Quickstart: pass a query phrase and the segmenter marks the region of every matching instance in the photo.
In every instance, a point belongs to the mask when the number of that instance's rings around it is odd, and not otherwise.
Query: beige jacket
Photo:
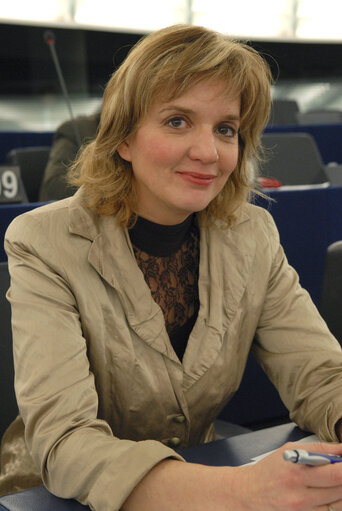
[[[20,481],[16,488],[40,483],[39,472],[46,486],[56,495],[75,498],[97,511],[117,511],[139,480],[160,460],[178,454],[171,448],[191,445],[213,439],[212,422],[238,388],[253,339],[256,332],[255,352],[299,426],[317,433],[325,440],[336,440],[334,425],[342,415],[342,356],[340,346],[330,333],[304,290],[299,287],[296,273],[286,262],[272,218],[264,209],[248,205],[235,226],[227,231],[217,227],[201,228],[199,285],[200,311],[181,364],[174,352],[165,329],[163,314],[155,302],[135,261],[128,233],[117,226],[113,217],[99,217],[83,206],[81,189],[75,196],[37,209],[15,219],[7,231],[6,244],[12,281],[8,296],[12,304],[17,396],[21,415],[25,424],[26,452],[23,437],[23,425],[19,417],[4,438],[2,488],[13,488],[13,480]],[[29,451],[36,466],[34,470]]]

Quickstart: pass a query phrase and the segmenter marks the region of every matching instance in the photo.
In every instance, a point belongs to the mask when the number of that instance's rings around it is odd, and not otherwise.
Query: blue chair
[[[265,150],[265,161],[262,162],[260,174],[265,177],[272,177],[277,179],[284,185],[308,185],[324,183],[329,181],[319,150],[313,137],[306,133],[271,133],[269,132],[262,135],[262,143]]]

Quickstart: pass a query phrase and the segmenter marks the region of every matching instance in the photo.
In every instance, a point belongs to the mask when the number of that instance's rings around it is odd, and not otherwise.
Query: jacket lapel
[[[244,232],[243,224],[248,221],[248,213],[243,213],[239,221],[230,230],[222,230],[219,226],[208,229],[201,229],[199,286],[200,308],[198,318],[190,337],[183,361],[183,365],[186,376],[184,382],[185,387],[190,387],[194,381],[198,380],[213,364],[221,349],[225,334],[236,314],[245,291],[252,267],[252,263],[255,256],[256,245],[255,240]]]
[[[88,255],[88,260],[91,265],[99,274],[119,295],[129,325],[142,340],[158,351],[175,361],[178,360],[171,346],[165,326],[163,314],[160,308],[153,299],[142,273],[136,263],[128,232],[117,225],[113,216],[100,216],[82,205],[82,188],[75,195],[69,208],[69,233],[87,238],[91,243]]]

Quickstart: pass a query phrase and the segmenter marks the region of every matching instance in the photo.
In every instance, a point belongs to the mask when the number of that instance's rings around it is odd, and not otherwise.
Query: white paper
[[[304,443],[317,442],[321,442],[321,441],[318,436],[313,434],[297,441],[294,443]],[[252,458],[250,462],[245,465],[248,465],[254,464],[256,463],[263,459],[275,451],[277,449],[270,451],[262,454],[253,458]]]

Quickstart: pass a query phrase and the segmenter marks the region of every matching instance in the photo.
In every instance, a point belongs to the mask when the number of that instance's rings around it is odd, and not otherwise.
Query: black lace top
[[[183,223],[169,226],[154,223],[139,217],[135,225],[129,232],[137,263],[143,273],[154,299],[163,311],[167,331],[174,349],[181,361],[182,359],[190,333],[196,320],[199,306],[198,289],[199,245],[199,231],[196,215],[190,215]]]

